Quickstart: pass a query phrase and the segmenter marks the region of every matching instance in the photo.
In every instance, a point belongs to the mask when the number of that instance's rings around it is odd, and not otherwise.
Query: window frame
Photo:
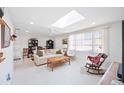
[[[95,31],[92,31],[84,32],[76,34],[74,34],[70,35],[69,37],[70,40],[70,37],[71,36],[73,36],[73,41],[72,41],[70,42],[74,42],[73,44],[75,45],[72,45],[73,47],[73,49],[68,49],[74,51],[88,52],[96,52],[95,49],[96,46],[100,46],[101,45],[103,48],[102,53],[104,50],[104,39],[105,35],[104,31],[101,30],[97,31],[99,30]],[[78,39],[76,39],[76,36],[83,34],[81,35],[85,35],[85,33],[91,33],[91,39],[90,38],[88,39],[83,39],[84,37],[86,36],[82,37],[82,38],[81,40],[78,36]],[[77,42],[84,42],[84,40],[91,40],[91,43],[92,44],[83,44],[79,45],[81,44],[77,45],[76,41],[77,40],[80,40],[78,41]],[[82,50],[84,49],[80,50],[81,49],[77,50],[79,49],[75,48],[81,46],[82,46],[83,49],[83,46],[91,46],[91,49],[87,50]],[[96,32],[100,32],[103,34],[101,36],[97,38],[96,36],[95,38],[95,33],[98,33]],[[101,44],[99,44],[95,44],[95,40],[97,39],[101,39]],[[69,43],[69,48],[71,46],[70,43]],[[69,42],[71,41],[69,40]]]

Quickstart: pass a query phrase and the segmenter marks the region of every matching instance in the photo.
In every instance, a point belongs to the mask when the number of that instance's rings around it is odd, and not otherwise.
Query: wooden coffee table
[[[52,72],[55,66],[54,65],[56,64],[69,62],[69,66],[70,64],[70,57],[64,56],[60,57],[56,57],[48,58],[47,63],[48,63],[47,66],[52,68]]]

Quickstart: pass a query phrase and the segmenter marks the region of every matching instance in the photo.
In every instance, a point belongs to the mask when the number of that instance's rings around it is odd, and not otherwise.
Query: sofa
[[[33,55],[34,57],[34,62],[36,66],[38,66],[42,65],[47,64],[47,59],[53,57],[60,57],[64,56],[64,53],[62,49],[61,52],[63,54],[56,54],[56,51],[60,50],[58,49],[48,49],[44,50],[38,50],[43,52],[43,54],[40,58],[37,54],[37,50],[35,50]]]

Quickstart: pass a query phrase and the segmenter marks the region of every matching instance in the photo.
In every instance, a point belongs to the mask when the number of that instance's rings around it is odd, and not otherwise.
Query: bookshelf
[[[33,61],[33,51],[37,49],[38,45],[38,40],[36,38],[32,38],[28,40],[28,58],[31,58]]]

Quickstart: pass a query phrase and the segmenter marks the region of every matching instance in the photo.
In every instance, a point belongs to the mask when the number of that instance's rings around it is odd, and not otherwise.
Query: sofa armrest
[[[45,63],[47,63],[47,58],[43,56],[44,57],[39,57],[38,55],[34,55],[34,59],[35,65],[41,65]]]
[[[35,54],[34,55],[34,62],[37,64],[39,61],[39,56]]]

